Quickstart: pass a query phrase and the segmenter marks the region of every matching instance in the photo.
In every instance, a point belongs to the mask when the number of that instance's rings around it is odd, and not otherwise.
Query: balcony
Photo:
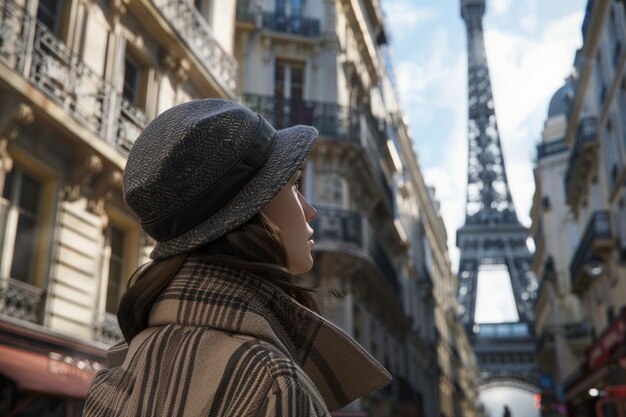
[[[117,121],[116,144],[118,148],[124,150],[127,154],[135,140],[147,124],[148,122],[146,115],[138,108],[131,103],[126,99],[122,97],[121,107]]]
[[[81,57],[69,48],[33,16],[26,13],[22,7],[12,0],[0,1],[0,63],[17,72],[60,107],[83,127],[104,141],[111,144],[122,153],[126,154],[135,139],[147,122],[146,116],[136,107],[122,99],[121,95],[116,95],[113,85],[82,61]],[[114,115],[111,125],[107,122],[112,114]],[[114,102],[123,103],[116,108]],[[116,100],[111,100],[115,96]]]
[[[283,11],[263,11],[262,6],[253,0],[238,0],[237,5],[236,18],[237,22],[248,24],[252,24],[252,28],[258,24],[265,30],[280,33],[299,36],[314,39],[320,38],[320,20],[316,18],[303,17],[302,10],[296,11],[292,10],[292,14],[288,15]]]
[[[567,344],[576,350],[585,349],[591,341],[592,328],[589,323],[583,322],[577,323],[565,323],[559,326],[556,325],[546,326],[540,336],[537,343],[537,350],[540,355],[545,353],[544,349],[554,349],[555,334],[560,331],[564,339],[567,340]]]
[[[582,238],[573,256],[570,266],[570,274],[572,281],[572,287],[575,293],[579,293],[583,291],[590,282],[591,277],[585,270],[586,263],[602,254],[602,253],[614,245],[614,237],[611,225],[610,211],[595,211],[589,220]]]
[[[377,269],[387,285],[397,296],[400,292],[400,285],[396,271],[391,261],[379,243],[374,239],[371,227],[362,213],[338,208],[330,208],[318,207],[318,214],[311,224],[315,232],[314,238],[318,247],[334,250],[345,249],[370,260]]]
[[[39,22],[14,1],[3,1],[0,5],[0,28],[0,58],[4,64],[20,73],[83,125],[99,136],[105,136],[107,111],[111,94],[114,90],[100,75],[84,64],[76,54],[53,35],[46,26]],[[32,43],[28,42],[32,33]]]
[[[582,193],[589,174],[595,162],[596,156],[595,149],[598,143],[597,126],[597,122],[595,117],[585,117],[580,121],[574,146],[569,158],[568,167],[565,178],[565,187],[568,206],[575,208]]]
[[[537,145],[537,159],[540,160],[547,157],[562,153],[568,150],[567,146],[565,142],[565,138],[547,143],[542,143]]]
[[[359,144],[360,140],[359,135],[359,116],[357,112],[350,108],[333,103],[285,99],[266,95],[244,94],[244,101],[246,105],[266,118],[275,128],[280,129],[299,124],[310,125],[316,127],[322,136],[327,136],[338,142]]]
[[[6,279],[0,279],[0,314],[14,318],[34,323],[40,323],[43,303],[43,290],[29,284],[10,278]]]
[[[319,19],[307,18],[300,15],[288,15],[278,12],[264,12],[262,16],[262,26],[264,29],[276,32],[291,34],[312,38],[320,38],[320,23]]]
[[[97,315],[93,324],[93,339],[108,345],[112,345],[123,339],[123,336],[119,327],[117,317],[113,314],[106,312]]]
[[[318,214],[311,224],[315,232],[315,240],[320,243],[327,242],[331,242],[335,244],[345,245],[355,250],[365,253],[367,249],[367,242],[372,232],[363,214],[342,209],[319,207]]]
[[[153,3],[187,46],[197,57],[209,74],[213,75],[216,80],[223,81],[233,91],[236,87],[238,64],[234,57],[225,51],[214,36],[211,28],[190,0],[153,0]]]

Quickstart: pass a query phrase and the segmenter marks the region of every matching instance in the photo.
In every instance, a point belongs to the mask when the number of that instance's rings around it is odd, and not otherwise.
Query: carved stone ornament
[[[111,198],[115,189],[121,189],[122,183],[122,172],[116,169],[110,171],[107,170],[96,176],[94,179],[91,190],[91,196],[88,200],[87,205],[87,210],[93,214],[100,216],[103,220],[103,227],[108,226],[108,216],[106,215],[105,206],[106,202]]]
[[[177,85],[183,83],[188,79],[191,66],[190,62],[185,58],[181,58],[171,53],[167,53],[163,55],[162,63],[166,70],[173,75],[174,81]]]
[[[19,135],[21,129],[25,126],[32,124],[34,120],[34,113],[32,107],[22,102],[11,111],[4,112],[0,117],[0,170],[5,173],[11,171],[13,165],[13,161],[7,150],[9,142],[16,139]]]
[[[67,182],[63,190],[63,199],[72,202],[76,201],[82,196],[90,197],[91,191],[91,185],[94,177],[103,170],[103,162],[101,158],[92,154],[84,159],[82,162],[76,162],[69,172]]]
[[[128,10],[127,7],[130,0],[109,0],[112,21],[116,24],[119,22],[120,18],[126,14]]]

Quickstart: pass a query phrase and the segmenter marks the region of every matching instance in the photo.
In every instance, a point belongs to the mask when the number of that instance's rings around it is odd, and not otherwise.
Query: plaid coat
[[[208,264],[189,257],[182,268],[158,298],[152,310],[148,328],[136,336],[129,345],[119,343],[108,351],[109,368],[101,371],[95,376],[89,391],[84,410],[84,417],[125,416],[313,417],[328,416],[330,411],[339,409],[361,396],[385,386],[391,382],[391,375],[357,343],[336,326],[298,303],[273,284],[246,272]]]

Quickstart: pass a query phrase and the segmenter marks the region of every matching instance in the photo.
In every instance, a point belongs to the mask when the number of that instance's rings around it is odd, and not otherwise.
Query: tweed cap
[[[286,184],[304,162],[319,133],[314,127],[300,125],[276,131],[266,120],[246,107],[230,100],[218,99],[204,99],[184,103],[167,110],[155,118],[136,139],[129,154],[123,176],[122,188],[125,202],[139,218],[144,230],[157,241],[150,257],[160,259],[183,253],[203,245],[237,228],[263,209]]]

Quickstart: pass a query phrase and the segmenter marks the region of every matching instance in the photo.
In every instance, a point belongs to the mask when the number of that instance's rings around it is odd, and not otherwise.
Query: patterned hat
[[[233,230],[262,210],[285,185],[303,163],[318,136],[318,130],[309,126],[296,126],[276,131],[264,118],[238,103],[222,99],[203,99],[178,105],[157,116],[143,131],[136,140],[129,154],[123,176],[123,193],[125,202],[139,217],[142,227],[157,242],[150,256],[154,259],[166,258],[201,246]]]

